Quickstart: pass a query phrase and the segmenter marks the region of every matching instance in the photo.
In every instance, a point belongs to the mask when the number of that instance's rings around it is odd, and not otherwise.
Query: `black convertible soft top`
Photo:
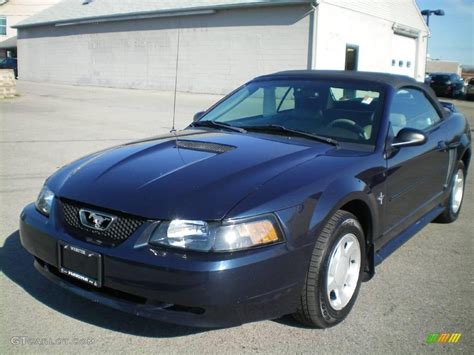
[[[388,85],[397,88],[404,86],[422,86],[426,88],[424,83],[418,82],[412,78],[407,76],[375,72],[353,71],[321,70],[294,70],[290,71],[284,71],[258,77],[253,80],[281,79],[285,78],[292,79],[321,79],[344,80],[359,80],[370,81]]]

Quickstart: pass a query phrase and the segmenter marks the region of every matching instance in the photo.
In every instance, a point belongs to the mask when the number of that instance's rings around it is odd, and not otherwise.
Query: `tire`
[[[330,219],[317,239],[311,258],[310,263],[296,313],[292,315],[300,322],[308,326],[318,328],[326,328],[334,326],[343,321],[351,310],[357,298],[362,280],[366,258],[365,253],[365,240],[363,231],[360,224],[355,216],[347,211],[338,210]],[[337,253],[345,250],[352,253],[348,258],[340,258],[338,263],[338,255],[346,255]],[[341,269],[347,262],[350,266],[346,268],[350,274],[343,275],[345,269]],[[332,284],[335,290],[328,290],[328,283],[333,280]],[[340,288],[335,284],[345,284]],[[339,264],[342,266],[337,268],[333,267]],[[360,249],[357,253],[357,244]],[[345,292],[339,292],[342,288]],[[357,262],[357,254],[359,257]]]
[[[451,179],[450,188],[450,192],[449,196],[444,203],[444,210],[442,214],[438,216],[435,220],[436,223],[451,223],[455,221],[458,217],[461,210],[464,197],[466,172],[465,167],[462,161],[459,161]],[[461,182],[459,182],[459,178],[463,178]],[[459,187],[461,189],[459,192]]]

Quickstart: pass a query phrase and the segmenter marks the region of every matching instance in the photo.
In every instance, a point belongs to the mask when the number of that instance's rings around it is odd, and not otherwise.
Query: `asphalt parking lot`
[[[19,82],[18,89],[21,95],[14,99],[0,101],[0,304],[1,310],[0,353],[75,352],[113,352],[134,351],[148,353],[244,353],[248,352],[275,353],[368,353],[473,352],[474,262],[473,254],[474,206],[474,189],[471,170],[462,213],[457,223],[449,225],[430,224],[378,267],[375,278],[362,286],[359,298],[351,314],[343,324],[327,330],[317,330],[301,327],[288,317],[277,320],[253,323],[229,329],[207,330],[175,326],[133,316],[89,302],[67,292],[43,279],[33,268],[32,259],[20,246],[18,232],[18,217],[23,206],[35,199],[46,177],[63,165],[90,152],[128,141],[167,132],[171,126],[173,94],[149,91],[76,87]],[[179,94],[176,128],[184,128],[194,113],[207,107],[220,97],[211,95]],[[458,344],[426,344],[428,333],[455,332],[463,334]],[[474,128],[474,102],[454,101],[467,117]],[[42,339],[49,339],[59,345],[44,345]]]

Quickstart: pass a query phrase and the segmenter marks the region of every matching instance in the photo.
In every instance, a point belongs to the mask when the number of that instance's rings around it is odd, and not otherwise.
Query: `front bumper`
[[[130,313],[172,323],[203,327],[224,327],[265,319],[272,319],[294,312],[303,283],[311,250],[308,246],[290,251],[285,243],[248,251],[221,254],[187,253],[152,248],[148,245],[138,243],[140,237],[149,225],[144,225],[123,243],[114,248],[99,246],[74,238],[66,233],[53,217],[47,218],[36,211],[32,203],[23,210],[20,220],[20,236],[23,247],[35,257],[35,266],[44,276],[71,291],[90,300]],[[57,245],[59,241],[102,254],[103,287],[95,288],[58,272]]]

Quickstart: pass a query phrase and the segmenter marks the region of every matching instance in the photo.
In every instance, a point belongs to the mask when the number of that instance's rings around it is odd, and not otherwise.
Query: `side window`
[[[423,130],[427,130],[442,119],[434,107],[421,90],[410,88],[405,88],[398,91],[392,103],[389,118],[394,135],[397,135],[400,130],[404,128],[413,128]]]
[[[287,111],[295,109],[294,89],[290,87],[277,87],[275,90],[276,101],[277,105],[277,112],[280,112]]]

